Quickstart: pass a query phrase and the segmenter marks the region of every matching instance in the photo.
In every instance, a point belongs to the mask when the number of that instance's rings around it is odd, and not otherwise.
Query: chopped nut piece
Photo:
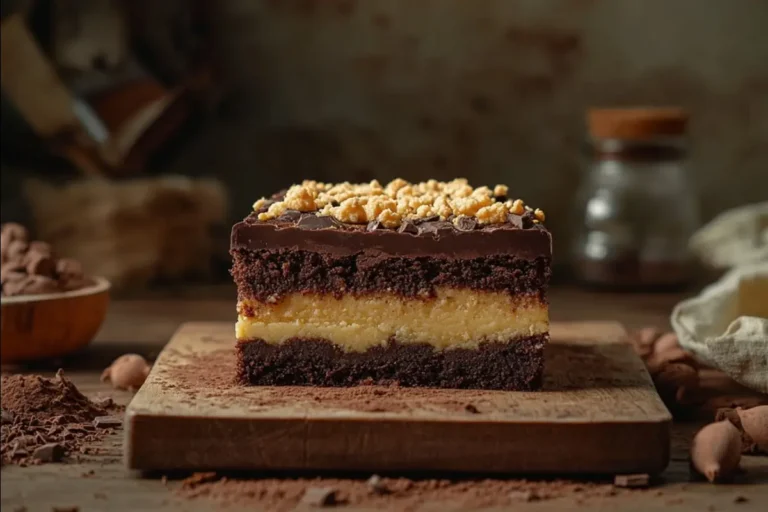
[[[507,223],[506,212],[521,215],[527,210],[533,211],[520,200],[501,202],[497,199],[507,198],[508,186],[497,184],[493,190],[485,186],[474,188],[469,185],[466,179],[456,179],[449,182],[441,182],[434,180],[413,184],[399,178],[383,186],[376,180],[362,184],[352,184],[348,183],[332,184],[306,180],[289,188],[282,200],[259,199],[252,207],[259,212],[258,220],[265,221],[277,218],[289,211],[316,212],[318,216],[330,216],[342,222],[364,224],[377,220],[386,228],[396,228],[406,219],[422,219],[437,215],[442,220],[448,220],[460,215],[475,217],[481,224]],[[536,210],[536,219],[543,223],[544,213],[540,210]]]
[[[401,222],[401,217],[398,213],[391,210],[384,210],[378,215],[377,219],[382,225],[388,228],[395,228],[399,226]]]
[[[534,214],[537,220],[541,221],[539,222],[544,222],[545,220],[545,214],[542,210],[537,208],[536,210],[535,208]]]
[[[509,209],[509,212],[518,215],[522,215],[525,211],[525,209],[523,201],[519,199],[518,199],[514,201],[513,201],[512,205]]]
[[[494,203],[489,206],[481,208],[477,213],[476,217],[481,224],[486,224],[501,223],[507,221],[507,210],[502,203]]]

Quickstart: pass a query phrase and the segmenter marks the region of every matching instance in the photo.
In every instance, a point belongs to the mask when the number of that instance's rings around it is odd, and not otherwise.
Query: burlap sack
[[[739,208],[725,213],[700,230],[691,240],[691,247],[704,263],[717,268],[733,268],[718,281],[705,289],[696,297],[681,302],[672,311],[671,322],[682,346],[693,353],[704,362],[723,371],[737,381],[755,390],[768,393],[768,203]]]

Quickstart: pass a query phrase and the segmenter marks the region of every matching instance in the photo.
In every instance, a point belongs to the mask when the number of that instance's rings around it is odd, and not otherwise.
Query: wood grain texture
[[[5,364],[36,360],[61,356],[82,348],[91,342],[101,326],[106,316],[110,298],[109,292],[110,284],[105,278],[95,278],[95,284],[79,290],[42,295],[2,297],[0,324],[2,339],[0,346],[0,361]]]
[[[71,463],[22,467],[7,465],[1,471],[0,509],[7,510],[20,509],[50,511],[53,507],[78,506],[83,511],[208,511],[218,504],[206,499],[188,500],[174,493],[181,483],[171,477],[167,481],[156,474],[154,478],[131,478],[123,466],[124,439],[122,433],[108,439],[100,453]],[[43,373],[50,378],[61,366],[80,390],[90,397],[111,397],[119,404],[127,404],[133,394],[112,389],[110,384],[99,382],[100,371],[116,357],[126,352],[137,352],[153,359],[182,322],[192,319],[211,321],[231,321],[234,286],[209,287],[189,285],[175,290],[153,290],[151,296],[115,301],[95,342],[86,350],[60,363],[52,364]],[[514,511],[550,512],[618,509],[624,512],[641,512],[660,509],[675,512],[699,512],[707,510],[763,510],[759,504],[768,502],[768,457],[744,456],[741,464],[745,472],[735,484],[713,486],[705,481],[691,480],[688,453],[691,439],[703,422],[685,423],[677,422],[672,425],[670,464],[654,488],[608,497],[589,497],[579,492],[558,499],[523,502],[515,505]],[[614,319],[630,326],[655,325],[661,327],[668,326],[669,309],[683,296],[668,294],[627,295],[589,292],[554,287],[550,292],[554,320]],[[713,397],[738,396],[745,391],[720,373],[712,372],[702,375],[701,388]],[[416,509],[426,511],[461,510],[461,504],[427,501]],[[241,505],[227,505],[228,512],[266,510],[256,503],[246,502]],[[704,422],[711,421],[715,412],[700,416]],[[364,473],[357,477],[365,481],[371,473]],[[747,502],[733,503],[741,495]],[[593,482],[597,479],[588,476],[583,481]],[[509,510],[505,507],[495,507],[488,510]],[[40,373],[42,368],[25,368]]]
[[[234,384],[234,337],[231,323],[190,323],[182,325],[160,355],[149,378],[126,410],[126,465],[132,469],[310,469],[384,471],[432,470],[504,473],[659,473],[668,465],[670,415],[659,398],[641,361],[621,339],[625,331],[616,323],[553,324],[552,342],[548,348],[544,391],[530,393],[475,390],[453,390],[379,387],[322,389],[314,388],[244,387]],[[468,403],[480,413],[467,412]],[[213,379],[208,372],[225,373]]]

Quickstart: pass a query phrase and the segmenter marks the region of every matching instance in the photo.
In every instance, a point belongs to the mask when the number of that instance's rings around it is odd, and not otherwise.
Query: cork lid
[[[673,108],[634,107],[632,108],[593,108],[588,111],[587,117],[589,130],[592,137],[597,138],[632,140],[638,141],[661,137],[671,137],[684,135],[686,131],[689,115],[687,111],[681,108]]]

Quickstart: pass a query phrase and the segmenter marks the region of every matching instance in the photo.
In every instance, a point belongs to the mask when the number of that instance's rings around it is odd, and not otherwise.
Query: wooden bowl
[[[4,297],[0,300],[1,307],[0,322],[0,363],[5,364],[62,356],[85,346],[91,342],[104,320],[109,302],[110,282],[103,278],[94,278],[95,284],[79,290],[51,294]]]

